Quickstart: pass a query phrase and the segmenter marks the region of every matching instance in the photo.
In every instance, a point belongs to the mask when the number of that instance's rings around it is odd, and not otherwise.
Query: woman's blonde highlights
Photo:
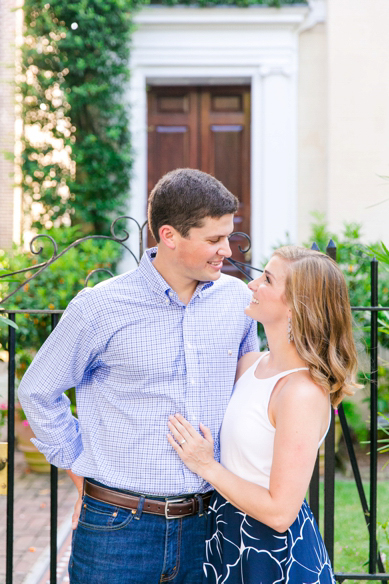
[[[284,259],[290,266],[285,283],[285,295],[292,312],[291,322],[295,345],[299,356],[307,363],[311,376],[316,383],[329,392],[333,407],[337,406],[345,395],[352,395],[356,387],[355,376],[357,369],[357,354],[353,336],[351,311],[347,286],[340,268],[331,258],[320,252],[297,246],[285,246],[276,250],[273,255]]]

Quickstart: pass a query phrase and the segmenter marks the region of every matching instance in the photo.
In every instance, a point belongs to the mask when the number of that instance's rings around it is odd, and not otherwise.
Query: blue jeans
[[[202,566],[205,552],[206,516],[192,516],[179,519],[167,519],[163,516],[141,513],[136,513],[105,503],[100,502],[85,495],[78,525],[73,534],[72,551],[69,563],[70,584],[159,584],[172,582],[174,584],[199,584],[202,580]]]

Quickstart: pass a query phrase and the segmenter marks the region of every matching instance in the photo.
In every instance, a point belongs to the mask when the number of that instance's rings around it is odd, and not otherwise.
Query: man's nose
[[[218,251],[218,254],[221,256],[225,257],[229,257],[233,254],[232,253],[228,239],[226,239],[222,244]]]

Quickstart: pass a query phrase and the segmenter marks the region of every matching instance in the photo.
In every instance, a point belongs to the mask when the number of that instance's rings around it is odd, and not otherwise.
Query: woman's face
[[[290,315],[290,311],[285,298],[285,282],[289,268],[286,261],[277,256],[273,256],[266,266],[262,275],[248,284],[249,289],[253,292],[253,296],[249,306],[244,310],[247,315],[255,320],[260,322],[265,325],[270,323],[285,322]]]

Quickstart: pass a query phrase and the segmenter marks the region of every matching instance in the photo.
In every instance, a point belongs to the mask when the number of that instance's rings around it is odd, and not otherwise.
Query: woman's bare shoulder
[[[256,362],[263,353],[261,352],[248,352],[240,358],[239,362],[238,362],[235,381],[236,381],[242,376],[244,372]]]
[[[280,394],[284,399],[298,403],[304,402],[320,404],[321,403],[323,407],[328,408],[328,402],[329,396],[325,389],[319,385],[313,380],[308,371],[300,371],[288,376]]]

